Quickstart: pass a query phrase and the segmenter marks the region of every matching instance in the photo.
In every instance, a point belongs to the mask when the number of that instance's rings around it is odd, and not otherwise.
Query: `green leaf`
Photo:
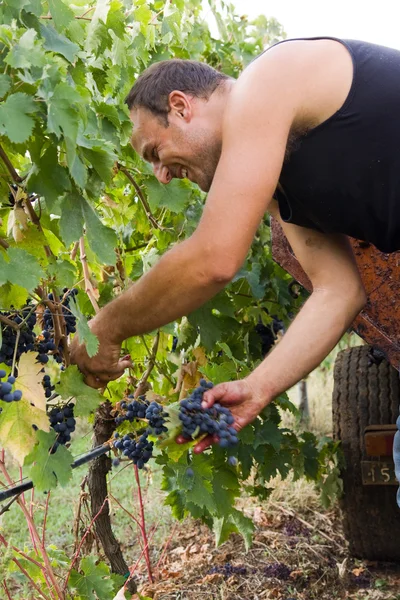
[[[56,29],[61,32],[65,30],[74,19],[74,14],[72,10],[64,4],[63,0],[48,0],[48,4],[51,15]]]
[[[110,568],[103,562],[96,564],[97,560],[95,556],[85,556],[80,563],[80,572],[73,569],[69,579],[69,587],[77,591],[80,597],[86,600],[110,600],[113,596],[114,586],[110,576]]]
[[[185,207],[189,200],[191,192],[191,188],[188,183],[182,180],[173,180],[167,185],[162,185],[154,178],[148,181],[146,185],[148,190],[148,199],[150,207],[153,211],[159,207],[166,207],[171,211],[177,213],[181,213]]]
[[[45,198],[47,206],[51,210],[56,202],[62,196],[71,189],[71,183],[65,168],[58,164],[57,148],[51,145],[44,153],[44,154],[35,161],[33,167],[30,172],[28,178],[28,192],[35,193]]]
[[[2,411],[0,415],[0,444],[22,465],[26,456],[31,452],[37,440],[35,431],[32,426],[33,423],[45,431],[49,431],[49,422],[45,411],[31,405],[29,401],[23,397],[19,402],[2,403]],[[18,389],[18,378],[17,380],[16,389]]]
[[[87,181],[87,169],[80,157],[77,151],[77,147],[75,143],[70,139],[66,137],[65,142],[66,146],[67,162],[70,173],[75,182],[81,189],[85,188]]]
[[[12,83],[10,76],[6,74],[2,73],[1,75],[0,73],[0,98],[4,97],[11,87],[11,83]]]
[[[14,46],[6,57],[5,62],[15,69],[28,69],[32,66],[40,67],[45,65],[46,59],[44,51],[36,41],[37,32],[33,29],[28,29],[21,37],[18,43]]]
[[[115,249],[117,245],[117,238],[115,232],[111,229],[105,226],[100,220],[97,214],[87,202],[83,200],[82,205],[82,209],[86,226],[87,239],[90,246],[102,263],[109,265],[114,265],[116,261]]]
[[[274,422],[270,421],[263,421],[262,424],[257,423],[256,435],[254,444],[254,448],[257,449],[260,445],[269,444],[277,451],[280,449],[282,442],[283,437],[281,432],[278,426]]]
[[[116,158],[115,154],[110,150],[105,147],[95,146],[91,148],[81,148],[84,155],[91,164],[101,179],[106,183],[111,183],[113,175],[112,171]]]
[[[83,375],[78,369],[77,365],[70,365],[66,370],[61,373],[60,379],[60,383],[55,386],[55,393],[61,396],[61,398],[68,400],[76,397],[75,416],[86,416],[95,410],[100,403],[105,401],[105,398],[96,390],[86,385],[83,381]]]
[[[79,46],[71,41],[66,37],[58,32],[50,25],[40,24],[40,31],[45,41],[44,44],[44,48],[46,49],[62,55],[71,63],[75,60],[76,55],[79,50]]]
[[[36,286],[40,283],[40,279],[44,277],[44,273],[35,257],[29,254],[24,250],[17,248],[9,248],[7,252],[9,260],[9,262],[4,261],[3,255],[0,255],[0,285],[6,282],[13,283],[25,288],[29,291],[33,291]]]
[[[84,220],[82,212],[82,201],[84,201],[80,194],[75,191],[65,196],[62,201],[62,213],[60,221],[60,233],[66,246],[68,246],[79,239],[83,233]]]
[[[0,106],[0,133],[5,134],[13,143],[20,143],[26,141],[31,135],[34,125],[34,120],[30,115],[36,112],[38,108],[33,99],[33,98],[24,93],[19,92],[9,96]]]
[[[219,318],[213,314],[211,309],[210,309],[207,304],[187,316],[189,321],[194,327],[199,328],[201,341],[207,350],[211,351],[223,335],[222,327]]]
[[[89,357],[93,357],[97,353],[99,345],[99,341],[97,337],[91,331],[89,327],[86,319],[80,310],[76,302],[72,301],[69,306],[71,312],[76,318],[76,326],[78,338],[80,343],[84,343]]]
[[[72,466],[73,458],[69,450],[63,445],[59,445],[54,455],[50,451],[57,439],[57,434],[53,431],[47,433],[38,429],[36,435],[38,442],[30,453],[25,459],[24,466],[31,466],[29,473],[36,489],[40,492],[46,491],[56,487],[58,483],[64,487],[67,485],[72,475]]]
[[[78,113],[73,104],[83,101],[81,97],[70,85],[64,83],[59,83],[56,87],[48,105],[48,130],[54,133],[58,138],[63,134],[75,143],[78,133]]]
[[[236,509],[232,509],[231,517],[232,521],[236,527],[238,532],[242,535],[245,543],[246,551],[250,549],[255,528],[252,520]]]

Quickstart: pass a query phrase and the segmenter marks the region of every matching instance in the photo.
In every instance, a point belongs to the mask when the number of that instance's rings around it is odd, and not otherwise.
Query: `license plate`
[[[362,461],[361,465],[362,471],[362,479],[363,485],[399,485],[399,484],[395,476],[394,463],[391,461],[380,462],[382,461]]]

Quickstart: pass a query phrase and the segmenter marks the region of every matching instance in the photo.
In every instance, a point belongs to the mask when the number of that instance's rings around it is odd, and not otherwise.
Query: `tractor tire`
[[[368,345],[348,349],[339,353],[334,366],[333,417],[333,433],[336,440],[340,439],[345,461],[341,474],[343,481],[343,495],[340,501],[344,531],[349,544],[349,553],[355,557],[373,560],[400,562],[400,511],[396,502],[397,487],[390,485],[365,486],[362,482],[361,461],[367,459],[364,441],[365,426],[372,425],[394,424],[399,413],[400,391],[399,373],[385,360],[375,364],[371,359],[371,349]]]

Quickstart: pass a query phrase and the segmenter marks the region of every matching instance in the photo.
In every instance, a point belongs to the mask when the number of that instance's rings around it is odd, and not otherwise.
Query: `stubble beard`
[[[201,164],[200,173],[197,183],[200,188],[203,192],[209,192],[214,178],[221,154],[222,147],[222,143],[216,140],[211,146],[209,145],[206,151],[203,150],[198,156],[200,160],[199,163]]]

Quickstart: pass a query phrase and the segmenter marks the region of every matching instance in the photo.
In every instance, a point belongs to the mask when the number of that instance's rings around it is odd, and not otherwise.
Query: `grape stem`
[[[117,163],[117,167],[128,179],[133,186],[138,196],[144,210],[148,219],[153,226],[160,230],[164,229],[157,221],[152,213],[149,205],[140,187],[135,180],[129,171],[123,166],[119,163]]]
[[[155,366],[156,362],[156,356],[158,349],[160,338],[160,331],[158,331],[154,339],[152,348],[148,358],[148,364],[146,369],[138,383],[135,394],[135,397],[141,395],[142,391],[141,391],[145,385],[151,373]],[[141,336],[143,342],[144,340],[144,336]],[[145,344],[145,345],[147,349],[147,345]]]
[[[82,236],[79,241],[80,255],[81,262],[84,276],[85,290],[93,307],[96,314],[98,313],[100,309],[95,296],[93,286],[91,282],[90,277],[85,249],[84,237]]]
[[[17,183],[21,183],[23,180],[18,174],[12,164],[2,146],[0,144],[0,156],[3,161],[13,180]]]
[[[13,358],[11,370],[11,375],[15,376],[14,375],[14,374],[16,363],[17,354],[18,344],[20,336],[21,331],[19,327],[17,330]]]

